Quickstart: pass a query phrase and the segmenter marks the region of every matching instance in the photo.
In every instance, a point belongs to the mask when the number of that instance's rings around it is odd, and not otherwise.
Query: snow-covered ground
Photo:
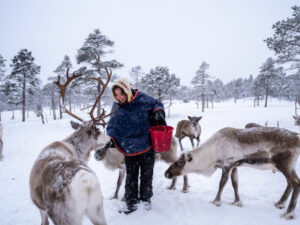
[[[219,170],[209,178],[195,174],[189,174],[190,192],[186,193],[181,192],[183,179],[179,177],[176,190],[166,190],[171,181],[167,179],[163,175],[168,165],[162,162],[156,163],[153,184],[154,195],[152,199],[152,208],[149,212],[141,208],[129,215],[119,214],[117,210],[125,204],[119,200],[110,200],[114,192],[119,171],[110,171],[105,168],[102,163],[96,161],[91,157],[88,165],[96,172],[100,181],[104,198],[104,205],[106,218],[109,225],[171,225],[175,224],[182,225],[206,224],[213,225],[217,224],[228,225],[238,224],[243,225],[277,224],[300,225],[300,208],[299,203],[296,209],[296,219],[289,221],[280,218],[280,214],[285,212],[274,207],[274,203],[280,198],[286,186],[285,178],[281,174],[247,168],[239,168],[239,183],[240,195],[245,207],[240,208],[230,205],[234,197],[230,180],[226,185],[222,197],[223,203],[219,208],[211,203],[216,194],[221,173]],[[56,140],[61,140],[71,133],[72,129],[69,123],[70,118],[55,121],[47,114],[48,124],[42,125],[40,119],[31,114],[27,121],[23,124],[20,120],[21,112],[16,112],[16,120],[10,120],[11,112],[4,112],[2,115],[4,151],[3,149],[4,158],[0,163],[0,225],[29,225],[41,223],[39,211],[32,203],[29,194],[29,176],[31,168],[40,151],[47,145]],[[300,133],[300,127],[295,126],[292,116],[294,112],[294,103],[271,99],[267,109],[262,106],[254,108],[252,100],[241,100],[235,105],[232,100],[215,104],[213,109],[209,107],[204,114],[197,108],[195,103],[182,103],[176,102],[171,109],[171,117],[167,119],[168,124],[176,127],[177,122],[190,116],[204,116],[200,122],[202,128],[201,143],[219,129],[228,126],[242,128],[247,122],[255,122],[264,125],[267,120],[269,126],[277,126],[277,120],[280,127]],[[191,150],[191,145],[187,137],[183,141],[184,151]],[[299,159],[295,170],[300,174],[300,164]],[[84,225],[91,224],[88,220],[84,219]],[[120,196],[125,192],[122,186]]]

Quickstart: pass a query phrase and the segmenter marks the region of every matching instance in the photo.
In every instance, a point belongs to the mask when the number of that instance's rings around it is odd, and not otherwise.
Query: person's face
[[[114,91],[116,99],[121,103],[127,103],[128,99],[127,95],[122,93],[121,89],[120,88],[116,88]]]

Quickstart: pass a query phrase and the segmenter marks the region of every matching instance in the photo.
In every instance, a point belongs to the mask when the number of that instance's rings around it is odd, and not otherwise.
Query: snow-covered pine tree
[[[0,53],[0,122],[1,120],[1,112],[3,111],[6,104],[6,103],[5,100],[6,102],[5,96],[3,92],[4,85],[5,79],[5,61],[6,61]]]
[[[87,37],[83,45],[77,52],[76,59],[78,64],[84,63],[88,65],[88,68],[83,68],[82,72],[89,77],[99,77],[103,80],[107,79],[106,70],[105,72],[105,67],[109,67],[111,69],[117,69],[122,67],[123,65],[115,60],[103,61],[103,57],[105,57],[107,53],[112,53],[112,50],[106,50],[107,48],[111,48],[114,46],[114,42],[110,40],[104,35],[100,31],[98,28],[91,33]],[[89,82],[89,86],[88,90],[91,92],[92,90],[95,97],[101,92],[101,86],[99,82]],[[101,102],[97,103],[97,116],[101,115],[100,114]]]
[[[142,84],[142,89],[148,94],[156,98],[160,101],[162,101],[169,96],[170,89],[175,87],[179,85],[178,82],[180,81],[175,79],[177,79],[175,75],[170,75],[168,67],[158,66],[153,69],[149,70],[151,71],[143,77],[141,82]]]
[[[137,88],[137,89],[141,90],[142,86],[141,84],[141,80],[145,73],[142,70],[141,66],[137,65],[139,66],[132,67],[129,72],[129,75],[132,77],[133,81],[133,87]]]
[[[211,77],[208,73],[209,64],[207,64],[204,60],[201,65],[197,71],[195,76],[192,80],[191,83],[196,91],[195,90],[197,100],[198,102],[198,97],[201,97],[202,107],[202,112],[204,112],[205,104],[205,97],[207,93],[207,82],[210,77],[211,79]]]
[[[299,42],[300,30],[300,6],[293,6],[292,8],[293,10],[292,17],[285,20],[279,21],[275,23],[272,27],[274,31],[273,37],[268,38],[264,40],[269,48],[275,52],[278,57],[277,62],[283,63],[292,62],[300,62],[299,54],[300,56],[300,46]],[[293,68],[296,69],[300,68],[300,64],[296,64]]]
[[[277,88],[278,90],[278,84],[280,69],[274,67],[275,61],[271,58],[269,57],[266,61],[261,67],[260,69],[259,76],[256,78],[261,87],[264,89],[265,101],[264,107],[267,107],[268,102],[268,98],[270,94],[272,95]]]
[[[36,76],[40,73],[40,67],[34,63],[34,58],[31,52],[26,49],[21,49],[18,53],[12,60],[12,64],[10,65],[12,69],[11,74],[7,75],[7,80],[9,80],[10,84],[8,87],[9,88],[9,92],[13,92],[13,96],[12,100],[14,104],[22,104],[22,121],[25,121],[26,102],[26,98],[30,93],[31,87],[35,87],[37,80],[38,80]]]

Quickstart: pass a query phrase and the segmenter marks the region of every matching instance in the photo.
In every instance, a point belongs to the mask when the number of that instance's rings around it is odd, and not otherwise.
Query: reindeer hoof
[[[118,197],[116,196],[114,196],[109,199],[111,200],[118,199]]]
[[[211,203],[217,206],[220,206],[221,205],[221,201],[219,201],[215,200]]]
[[[243,207],[243,205],[242,201],[235,201],[231,203],[231,205],[239,207]]]
[[[174,186],[170,186],[166,189],[172,190],[176,190],[176,187]]]
[[[280,216],[282,218],[286,218],[284,219],[290,220],[295,218],[295,216],[294,212],[289,212],[291,213],[285,213]]]
[[[183,188],[182,191],[184,193],[188,193],[189,192],[189,188],[187,187],[188,188]]]
[[[278,202],[274,204],[275,207],[279,209],[281,209],[285,208],[285,207],[284,203],[282,203]]]

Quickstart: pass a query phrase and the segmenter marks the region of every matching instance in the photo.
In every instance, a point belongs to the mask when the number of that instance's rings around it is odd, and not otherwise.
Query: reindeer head
[[[197,127],[199,123],[200,119],[201,121],[202,116],[198,117],[194,117],[188,116],[189,121],[190,120],[193,127]]]
[[[185,175],[184,170],[188,163],[192,162],[193,158],[191,153],[184,153],[182,154],[181,154],[180,158],[169,167],[165,173],[165,177],[168,178],[172,178],[176,176]]]

